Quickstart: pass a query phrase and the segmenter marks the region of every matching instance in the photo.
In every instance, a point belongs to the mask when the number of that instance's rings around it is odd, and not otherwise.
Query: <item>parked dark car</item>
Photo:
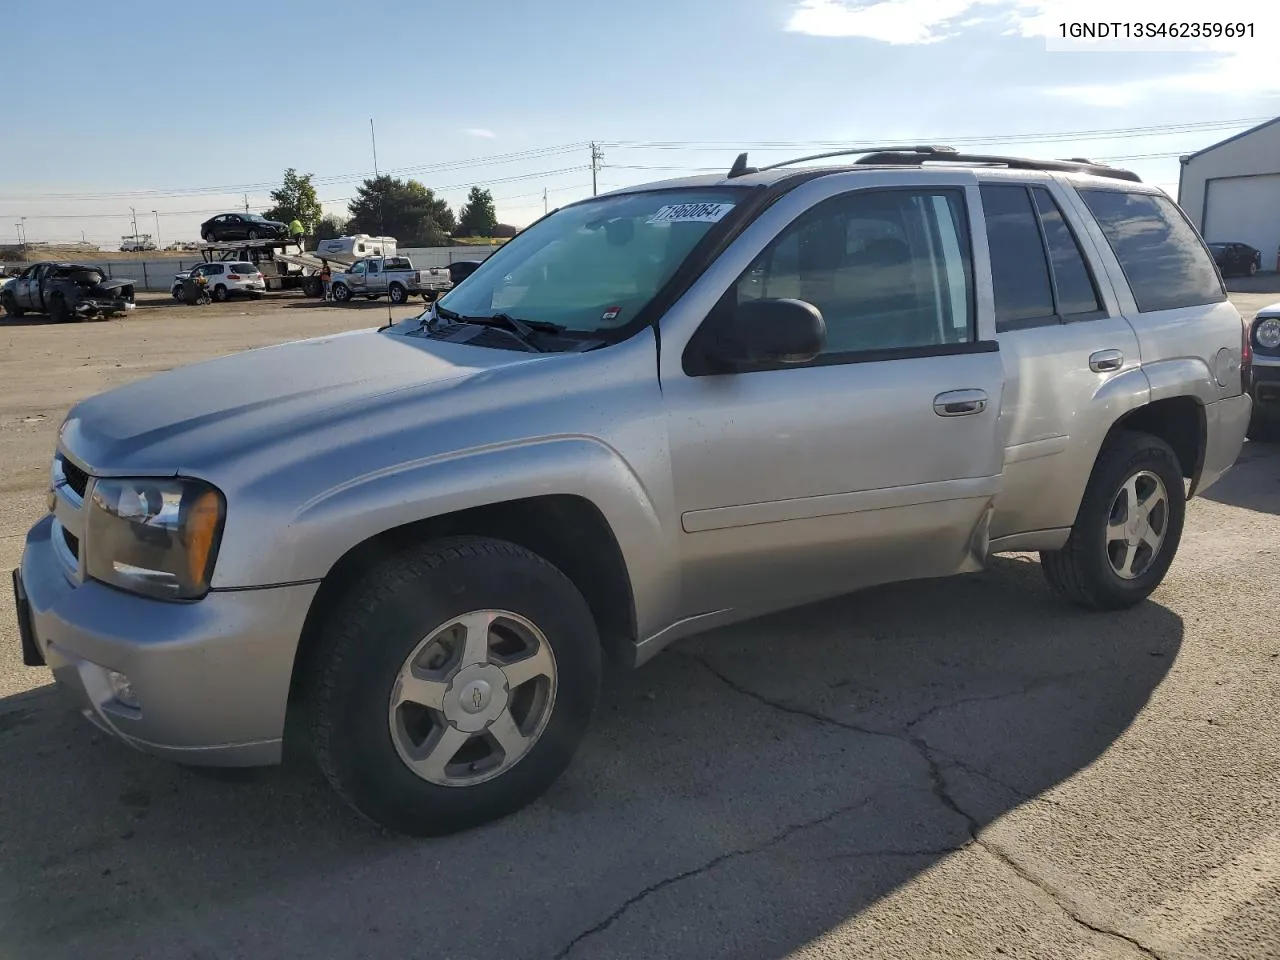
[[[15,278],[6,280],[0,288],[0,304],[8,316],[21,318],[26,312],[45,313],[56,322],[115,316],[135,309],[134,279],[111,279],[98,267],[74,263],[46,261],[30,265]]]
[[[257,214],[226,213],[216,216],[200,225],[200,235],[207,242],[234,240],[282,239],[288,238],[288,225],[278,221],[269,220]]]
[[[463,261],[455,261],[449,264],[448,267],[451,283],[456,286],[469,276],[481,265],[482,261],[472,260],[467,260]]]
[[[1238,242],[1216,242],[1207,244],[1223,276],[1255,275],[1261,267],[1261,252],[1249,245]]]

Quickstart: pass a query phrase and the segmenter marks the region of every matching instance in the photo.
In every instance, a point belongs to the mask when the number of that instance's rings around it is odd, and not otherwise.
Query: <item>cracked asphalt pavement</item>
[[[350,815],[305,759],[246,777],[209,777],[147,758],[105,739],[57,701],[43,671],[21,667],[11,603],[0,602],[0,958],[288,958],[429,957],[433,960],[583,958],[1107,958],[1258,960],[1280,957],[1280,720],[1280,446],[1247,444],[1239,465],[1204,498],[1192,502],[1179,558],[1153,600],[1121,615],[1082,613],[1051,596],[1032,556],[999,557],[980,575],[876,589],[684,641],[633,675],[610,678],[594,729],[572,767],[541,801],[510,819],[465,834],[420,842],[382,833]],[[40,514],[55,426],[74,399],[155,370],[262,343],[380,323],[386,308],[306,309],[266,303],[243,307],[141,309],[127,321],[65,326],[0,324],[0,567],[16,564],[25,530]],[[1234,295],[1244,311],[1279,296]]]

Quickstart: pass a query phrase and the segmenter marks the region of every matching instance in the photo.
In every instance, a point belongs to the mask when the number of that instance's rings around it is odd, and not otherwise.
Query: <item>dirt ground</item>
[[[385,835],[351,816],[310,766],[285,766],[236,783],[199,776],[105,740],[54,696],[45,670],[21,667],[12,603],[0,597],[0,958],[12,960],[103,958],[640,958],[1175,960],[1280,959],[1280,580],[1280,446],[1247,444],[1238,466],[1190,508],[1182,548],[1167,580],[1150,601],[1118,616],[1083,613],[1052,597],[1031,557],[998,558],[980,575],[882,588],[687,640],[605,690],[595,727],[573,765],[545,798],[518,815],[474,832],[426,842]],[[38,318],[0,322],[0,569],[17,564],[25,531],[42,514],[56,427],[75,400],[152,372],[254,346],[385,323],[385,303],[329,306],[296,298],[189,308],[156,300],[124,320],[54,326]],[[1265,290],[1232,295],[1246,314],[1280,297]]]

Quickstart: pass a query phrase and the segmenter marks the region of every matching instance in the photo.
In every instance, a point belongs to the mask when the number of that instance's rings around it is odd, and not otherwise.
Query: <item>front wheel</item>
[[[1248,270],[1249,276],[1254,276],[1258,273],[1259,267],[1258,263],[1255,261],[1250,263]]]
[[[535,554],[505,541],[468,537],[432,542],[413,548],[372,568],[322,629],[311,675],[309,708],[312,742],[319,765],[334,788],[363,816],[387,828],[419,836],[453,833],[511,814],[539,797],[566,769],[589,724],[600,685],[601,649],[594,622],[582,595],[560,571]]]
[[[6,315],[17,318],[21,317],[25,314],[25,310],[16,306],[16,303],[12,294],[7,292],[2,296],[0,296],[0,306],[2,306]]]
[[[259,240],[259,232],[256,230],[249,230],[247,236],[249,240]]]
[[[335,301],[342,303],[348,302],[352,296],[350,289],[345,284],[336,284],[332,286],[332,296]]]
[[[408,299],[406,288],[402,285],[397,283],[391,285],[389,289],[389,297],[392,303],[398,305],[404,304]]]
[[[1149,434],[1122,432],[1105,445],[1096,462],[1067,543],[1060,551],[1041,551],[1042,568],[1051,587],[1075,604],[1095,609],[1115,610],[1131,607],[1147,598],[1163,580],[1177,552],[1185,516],[1185,486],[1177,455],[1163,440]]]

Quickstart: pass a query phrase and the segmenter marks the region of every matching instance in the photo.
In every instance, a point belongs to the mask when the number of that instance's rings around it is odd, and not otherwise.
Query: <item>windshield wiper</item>
[[[563,326],[547,321],[523,320],[502,312],[487,316],[466,316],[436,305],[434,312],[435,316],[452,321],[494,327],[509,331],[524,345],[537,352],[546,352],[531,340],[532,334],[536,332],[557,334],[565,331]],[[425,325],[430,325],[430,317]]]

